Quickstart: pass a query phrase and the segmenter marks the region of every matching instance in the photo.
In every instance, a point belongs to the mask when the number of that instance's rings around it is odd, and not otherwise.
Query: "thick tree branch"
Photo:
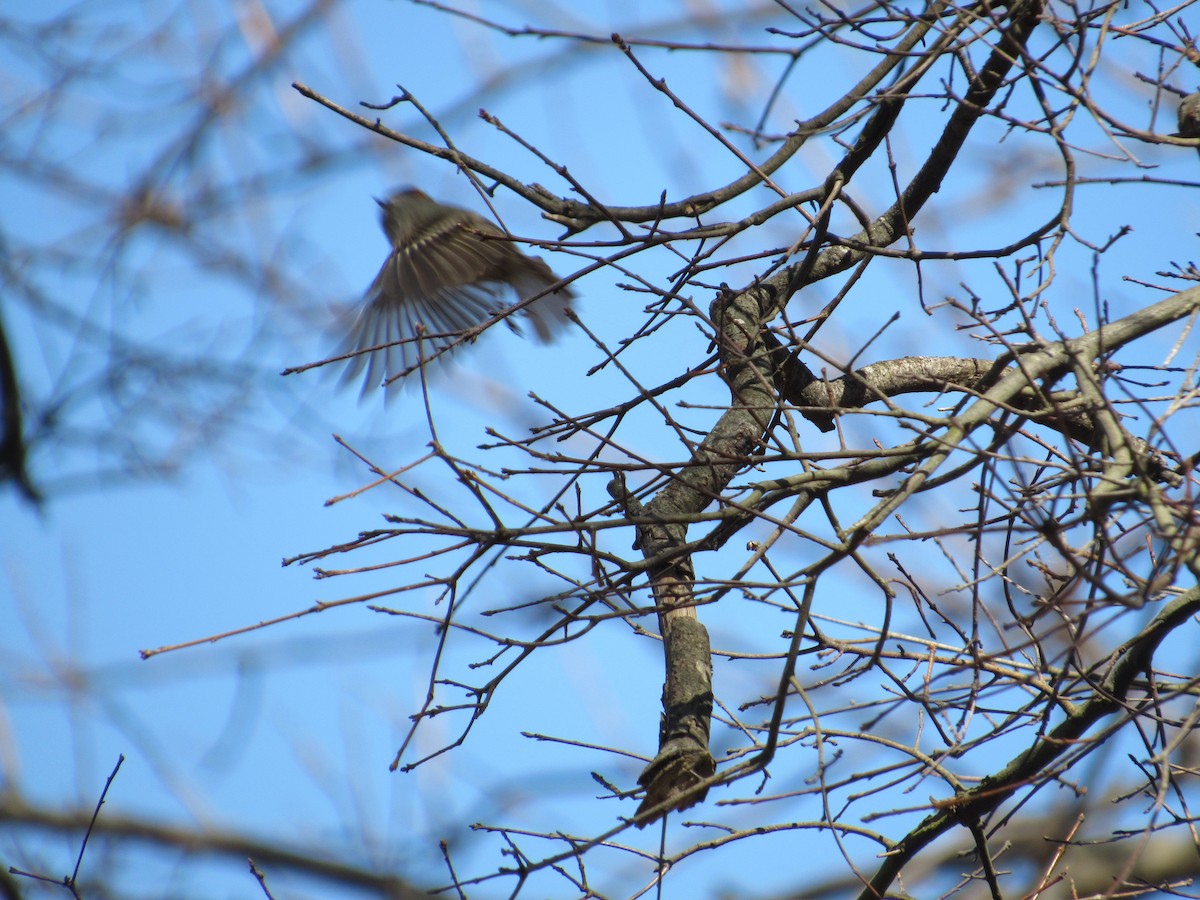
[[[1181,623],[1200,613],[1200,587],[1194,587],[1167,603],[1144,631],[1121,646],[1103,666],[1096,667],[1092,674],[1097,677],[1092,698],[1071,712],[1046,735],[1040,735],[1028,749],[1015,757],[996,774],[983,779],[979,785],[939,804],[939,808],[893,847],[866,887],[859,895],[860,900],[876,900],[887,895],[888,888],[906,865],[922,848],[958,825],[979,822],[1024,787],[1037,782],[1056,760],[1078,749],[1083,736],[1104,717],[1140,705],[1130,699],[1129,692],[1134,680],[1151,666],[1156,649]]]

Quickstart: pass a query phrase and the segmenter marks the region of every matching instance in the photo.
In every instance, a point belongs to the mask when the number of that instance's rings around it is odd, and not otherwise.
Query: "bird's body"
[[[572,293],[564,287],[548,292],[559,279],[542,260],[524,255],[499,227],[474,212],[437,203],[419,190],[405,188],[380,203],[382,225],[391,245],[389,255],[367,292],[364,305],[353,321],[344,352],[358,352],[350,361],[342,382],[352,380],[366,369],[364,391],[419,367],[423,359],[432,359],[454,345],[473,338],[472,331],[519,302],[545,294],[522,308],[521,313],[531,322],[540,340],[549,341],[565,321]],[[508,324],[519,331],[511,316]]]
[[[1176,136],[1191,138],[1200,137],[1200,92],[1185,96],[1180,103],[1177,110],[1178,128]]]

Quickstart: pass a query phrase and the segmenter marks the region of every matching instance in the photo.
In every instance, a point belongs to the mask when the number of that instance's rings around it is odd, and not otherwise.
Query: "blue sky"
[[[127,759],[105,807],[198,826],[230,827],[290,843],[325,842],[334,850],[388,862],[420,884],[445,880],[437,840],[451,839],[462,874],[501,865],[501,842],[472,839],[463,825],[482,820],[590,835],[633,809],[597,797],[592,769],[631,787],[642,763],[523,737],[529,731],[653,754],[662,668],[656,644],[619,633],[536,654],[512,676],[464,745],[407,775],[386,771],[425,692],[436,635],[431,624],[373,613],[355,604],[143,661],[138,652],[219,634],[397,583],[389,571],[322,580],[281,560],[348,540],[405,507],[399,493],[378,489],[326,507],[372,479],[330,436],[335,433],[387,468],[412,460],[430,438],[415,389],[387,408],[313,372],[281,379],[278,372],[329,353],[337,311],[358,298],[384,257],[373,199],[406,182],[448,201],[481,208],[453,167],[368,135],[290,89],[296,79],[346,106],[388,100],[399,82],[439,116],[463,149],[523,178],[567,191],[540,163],[473,115],[480,103],[613,202],[641,202],[723,183],[740,170],[610,47],[510,39],[416,4],[368,2],[342,7],[310,34],[204,145],[202,161],[153,170],[173,203],[211,202],[195,226],[212,256],[255,247],[271,265],[237,280],[148,226],[117,244],[95,206],[8,176],[5,233],[20,227],[29,246],[85,242],[99,262],[43,282],[52,300],[181,360],[225,359],[236,378],[206,391],[131,381],[128,410],[90,398],[87,387],[113,347],[70,328],[39,337],[27,310],[7,303],[3,313],[32,397],[77,392],[81,420],[112,439],[49,448],[33,457],[33,477],[52,494],[40,512],[9,493],[0,498],[0,778],[42,804],[92,803],[120,753]],[[267,21],[279,28],[300,5],[241,6],[236,28],[224,3],[177,8],[170,32],[183,49],[188,35],[225,34],[217,51],[136,55],[137,37],[150,25],[145,4],[84,4],[68,6],[113,54],[117,90],[92,97],[81,90],[48,120],[18,119],[10,147],[77,163],[88,182],[122,193],[194,117],[176,76],[229,78],[257,55]],[[565,408],[596,408],[630,394],[621,379],[584,376],[601,356],[580,334],[543,349],[496,328],[431,386],[440,440],[466,457],[493,425],[514,436],[547,419],[530,390]],[[1163,187],[1159,206],[1121,210],[1134,229],[1129,251],[1101,263],[1115,318],[1144,297],[1118,275],[1152,276],[1164,259],[1141,259],[1149,246],[1195,254],[1195,197]],[[714,70],[708,56],[640,52],[710,119],[750,122],[782,60]],[[1000,163],[983,157],[949,180],[920,233],[930,246],[997,242],[1047,212],[1026,200],[1004,207],[1008,220],[974,218]],[[497,20],[592,32],[667,33],[691,39],[683,6],[608,2],[575,14],[518,4],[481,4]],[[768,890],[794,882],[790,870],[770,879],[754,861],[774,847],[836,853],[826,839],[790,837],[698,856],[673,875],[677,891]],[[109,479],[130,408],[174,393],[222,427],[193,432],[144,423],[148,459],[172,471],[166,480]],[[250,896],[257,890],[244,871],[221,860],[200,871],[143,855],[122,862],[131,895]],[[641,319],[645,297],[615,288],[625,277],[600,271],[576,285],[582,319],[612,344]],[[865,284],[880,302],[826,338],[829,353],[849,357],[915,289],[911,270],[879,264]],[[705,340],[683,322],[629,355],[647,384],[705,358]],[[706,619],[718,645],[752,652],[759,637],[789,627],[785,616],[731,605]],[[965,336],[931,349],[929,323],[909,309],[866,358],[973,351]],[[832,55],[809,91],[789,94],[774,115],[778,130],[814,110],[858,71],[850,59]],[[598,867],[616,895],[629,895],[652,877],[646,860],[601,852]],[[501,563],[479,604],[553,588],[516,562]],[[52,66],[13,44],[0,49],[4,77],[31,95]],[[732,696],[773,689],[773,663],[719,667]],[[1195,180],[1196,155],[1172,147],[1138,148],[1163,177]],[[496,204],[513,233],[554,238],[555,228],[503,193]],[[679,459],[680,446],[650,419],[628,444],[653,459]],[[789,176],[793,191],[820,177],[838,148],[815,141]],[[1080,222],[1095,205],[1098,243],[1122,188],[1082,190]],[[1079,248],[1061,303],[1090,309],[1087,253]],[[449,715],[420,730],[413,756],[441,747],[461,723]],[[49,839],[39,853],[51,875],[71,869],[76,843]],[[787,246],[790,228],[778,219],[738,246]],[[932,270],[924,287],[935,301],[958,290],[958,270]],[[461,673],[484,651],[469,639],[452,643],[447,669]],[[409,107],[378,114],[396,130],[431,137]],[[919,132],[894,148],[901,166],[918,159],[926,146]],[[752,15],[719,34],[768,42]],[[448,504],[462,501],[430,472],[415,480]],[[686,398],[701,407],[726,402],[706,381]],[[869,177],[876,213],[887,200],[886,170]],[[652,854],[660,837],[653,829],[620,838]],[[324,896],[319,886],[277,883],[281,896]],[[313,147],[334,149],[337,163],[306,168]],[[403,600],[436,616],[433,590]],[[391,547],[351,557],[349,566],[390,558]],[[640,271],[664,280],[672,261],[660,257]],[[700,428],[716,415],[704,408],[679,413]],[[780,768],[779,782],[803,785],[804,771]],[[1131,91],[1128,114],[1144,116],[1145,95]],[[474,85],[493,79],[504,85],[480,98]],[[1009,161],[997,127],[986,143]],[[562,274],[573,270],[568,255],[548,260]],[[529,503],[549,497],[551,484],[531,490]],[[875,614],[848,601],[844,617]],[[257,192],[245,190],[248,172],[264,179]],[[1174,334],[1149,343],[1164,355]]]

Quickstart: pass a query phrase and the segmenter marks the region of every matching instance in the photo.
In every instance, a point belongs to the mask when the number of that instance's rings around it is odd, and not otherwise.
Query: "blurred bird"
[[[439,203],[417,189],[401,189],[385,201],[379,200],[382,225],[392,249],[366,295],[366,302],[355,317],[341,352],[363,351],[350,360],[341,384],[351,382],[366,368],[363,393],[430,358],[457,341],[467,332],[509,307],[544,292],[559,279],[541,259],[524,255],[500,228],[472,211]],[[550,341],[558,328],[566,323],[572,292],[564,286],[531,303],[521,311],[544,343]],[[513,317],[505,319],[514,331],[521,332]]]
[[[1191,138],[1200,137],[1200,92],[1196,92],[1183,98],[1177,110],[1178,124],[1178,131],[1174,136]]]

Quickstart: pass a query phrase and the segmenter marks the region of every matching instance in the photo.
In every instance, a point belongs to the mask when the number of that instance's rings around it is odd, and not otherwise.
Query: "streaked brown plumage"
[[[1200,137],[1200,91],[1184,97],[1177,108],[1178,129],[1177,136],[1184,137]]]
[[[403,189],[381,202],[381,223],[393,248],[367,293],[365,304],[356,316],[343,352],[364,351],[351,359],[342,380],[345,384],[366,370],[363,393],[432,357],[467,332],[518,302],[542,293],[559,279],[541,259],[525,256],[499,227],[472,211],[437,203],[418,189]],[[550,341],[565,322],[572,292],[564,287],[531,303],[521,311],[542,341]],[[513,316],[505,320],[518,332]]]

